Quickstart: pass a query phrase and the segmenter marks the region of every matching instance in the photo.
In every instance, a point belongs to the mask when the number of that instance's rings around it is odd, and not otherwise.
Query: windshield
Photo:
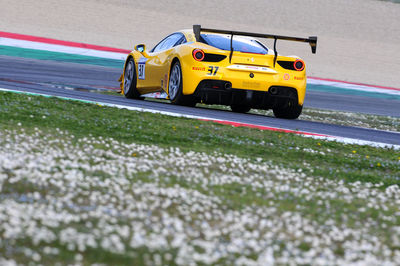
[[[234,36],[232,44],[234,52],[235,51],[250,53],[267,54],[269,50],[263,45],[259,42],[257,40],[253,39],[242,38]],[[205,34],[201,34],[201,41],[207,44],[220,49],[225,50],[230,50],[230,35]]]

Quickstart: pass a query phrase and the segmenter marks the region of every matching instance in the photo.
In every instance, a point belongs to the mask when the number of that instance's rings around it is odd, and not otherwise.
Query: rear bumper
[[[206,62],[196,63],[196,66],[183,67],[183,94],[195,96],[199,101],[212,104],[222,104],[226,105],[233,104],[246,103],[254,108],[265,109],[274,108],[270,106],[286,104],[288,100],[293,101],[300,105],[303,105],[306,88],[306,75],[305,71],[297,71],[287,70],[280,67],[272,68],[251,66],[244,65],[245,69],[238,69],[231,67],[236,65],[227,65],[219,64],[218,71],[215,71],[217,64]],[[272,94],[270,89],[274,87],[279,88],[277,94]],[[225,83],[230,83],[230,88],[226,88]],[[208,71],[214,68],[214,72]]]
[[[245,105],[257,109],[270,109],[278,107],[285,107],[289,102],[294,103],[299,103],[297,91],[295,88],[283,86],[271,86],[266,91],[262,91],[242,89],[232,88],[232,82],[221,80],[204,80],[199,83],[193,95],[197,101],[208,104],[235,105]]]

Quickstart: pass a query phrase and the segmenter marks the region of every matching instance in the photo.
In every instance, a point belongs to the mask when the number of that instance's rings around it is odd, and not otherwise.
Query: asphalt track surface
[[[118,69],[82,64],[61,62],[4,56],[0,56],[0,88],[71,98],[150,109],[167,112],[179,113],[185,115],[200,116],[218,120],[226,120],[241,123],[280,128],[355,139],[391,144],[400,145],[400,133],[383,131],[354,127],[343,126],[300,120],[286,120],[267,116],[251,114],[241,114],[220,110],[201,108],[193,108],[173,105],[168,103],[164,103],[126,99],[125,97],[94,93],[90,91],[119,87],[117,81],[122,71]],[[308,91],[305,106],[318,108],[395,116],[399,116],[399,101],[319,92]]]

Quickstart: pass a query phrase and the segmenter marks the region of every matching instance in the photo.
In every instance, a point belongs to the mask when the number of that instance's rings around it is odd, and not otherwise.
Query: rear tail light
[[[298,71],[302,71],[304,69],[305,65],[303,61],[299,59],[295,60],[297,61],[294,61],[293,65],[294,69]]]
[[[197,61],[202,61],[204,59],[205,55],[203,51],[199,49],[194,49],[196,50],[193,50],[192,54],[194,59]]]

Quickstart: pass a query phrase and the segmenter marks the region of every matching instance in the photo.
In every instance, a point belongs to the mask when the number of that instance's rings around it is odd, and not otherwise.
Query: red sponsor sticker
[[[205,71],[206,70],[205,67],[197,67],[193,66],[192,69],[192,70],[201,71]]]
[[[295,76],[294,79],[297,80],[304,80],[304,77],[299,77]]]
[[[290,79],[290,75],[287,73],[285,73],[283,77],[285,81],[286,80],[289,80]]]

